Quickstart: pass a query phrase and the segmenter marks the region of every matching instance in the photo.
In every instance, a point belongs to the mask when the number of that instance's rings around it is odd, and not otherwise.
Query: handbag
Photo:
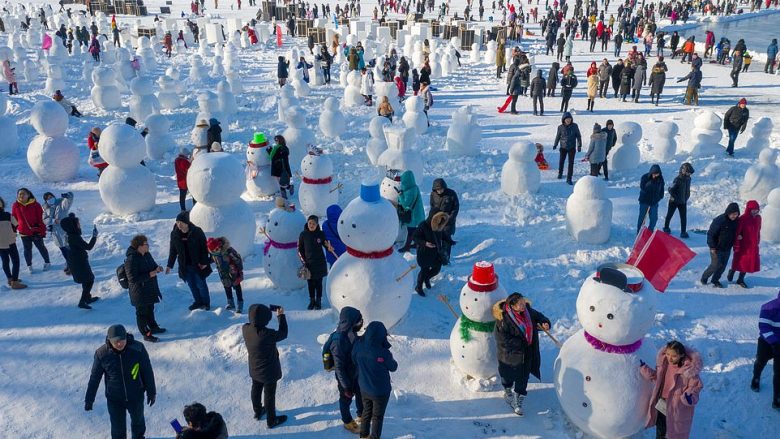
[[[205,279],[210,275],[213,271],[210,264],[208,264],[203,268],[198,270],[199,273],[202,278]]]
[[[667,416],[667,402],[664,398],[659,398],[655,406],[655,409],[659,412],[665,416]]]
[[[297,273],[298,278],[299,278],[303,280],[307,280],[311,279],[311,273],[309,269],[304,265],[299,268],[299,269]]]
[[[410,209],[406,209],[399,203],[397,206],[397,211],[398,217],[400,222],[404,224],[410,224],[412,219],[412,214],[415,207],[418,201],[419,197],[419,192]]]

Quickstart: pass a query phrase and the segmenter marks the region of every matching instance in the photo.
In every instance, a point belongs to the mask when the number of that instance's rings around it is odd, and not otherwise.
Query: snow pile
[[[531,142],[521,142],[513,145],[509,152],[509,157],[502,167],[501,176],[501,191],[510,196],[514,196],[529,193],[536,193],[540,186],[541,178],[541,174],[534,160],[537,152],[535,144]]]
[[[761,204],[766,203],[767,197],[770,191],[780,186],[780,168],[777,164],[778,151],[770,148],[765,148],[759,154],[757,163],[749,168],[746,172],[742,183],[739,188],[739,193],[740,197],[743,201],[756,200]]]
[[[566,201],[566,218],[567,230],[572,237],[580,243],[589,244],[601,244],[609,241],[612,222],[612,203],[606,195],[606,186],[602,180],[593,176],[584,176],[576,182],[572,195]]]
[[[30,123],[38,134],[30,143],[27,150],[27,161],[34,174],[42,181],[51,182],[59,182],[73,179],[77,175],[79,164],[79,153],[78,148],[70,139],[65,136],[69,122],[69,116],[57,102],[48,99],[36,102],[30,113]]]

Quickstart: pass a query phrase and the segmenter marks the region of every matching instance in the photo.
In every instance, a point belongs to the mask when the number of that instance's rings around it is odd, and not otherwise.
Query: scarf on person
[[[524,336],[529,346],[532,344],[533,338],[533,325],[528,307],[526,306],[522,314],[516,311],[507,303],[505,303],[504,308],[510,318]]]

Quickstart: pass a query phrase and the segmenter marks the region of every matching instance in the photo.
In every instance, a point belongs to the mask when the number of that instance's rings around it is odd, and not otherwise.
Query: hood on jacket
[[[551,66],[551,73],[552,71],[556,71],[560,68],[560,64],[557,62],[553,62]]]
[[[401,185],[401,190],[404,191],[410,190],[417,186],[416,184],[415,177],[412,171],[408,170],[402,173],[400,181]]]
[[[492,308],[492,314],[496,321],[500,321],[503,320],[503,312],[505,300],[503,299],[494,304]]]
[[[759,203],[755,200],[749,200],[746,205],[744,215],[748,216],[752,210],[756,209],[760,209]]]
[[[440,189],[444,189],[445,191],[448,187],[445,180],[442,178],[437,178],[433,181],[432,186],[432,190],[434,191]]]
[[[260,304],[252,304],[249,308],[248,315],[249,323],[258,328],[265,328],[270,321],[272,317],[272,313],[268,307],[264,305]]]
[[[220,122],[215,118],[210,118],[209,121],[210,126],[216,126],[220,125]]]
[[[358,309],[348,306],[346,306],[341,309],[339,317],[339,322],[336,331],[339,332],[347,332],[351,331],[360,320],[362,320],[362,315]]]
[[[342,212],[342,208],[337,204],[333,204],[328,207],[326,211],[326,215],[328,222],[333,224],[337,224],[339,219]]]
[[[738,203],[732,202],[727,207],[725,211],[725,215],[727,216],[731,214],[732,213],[739,213],[740,211]]]
[[[183,211],[178,214],[177,215],[175,221],[179,221],[187,224],[188,225],[192,225],[189,218],[189,212],[185,211]]]
[[[694,349],[688,346],[685,346],[686,357],[681,368],[681,373],[685,378],[689,379],[701,373],[703,369],[703,362],[699,353]],[[666,347],[664,346],[659,351],[657,355],[657,360],[656,364],[662,364],[667,362],[665,355]]]
[[[537,70],[537,74],[536,77],[541,79],[542,77],[542,70],[540,69],[541,70]]]
[[[680,168],[680,173],[682,173],[684,171],[691,175],[693,175],[695,171],[693,167],[690,163],[686,162],[687,163],[683,163]]]
[[[379,321],[372,321],[368,326],[363,337],[366,343],[371,346],[388,348],[392,347],[387,340],[387,331],[385,325]]]
[[[571,118],[573,124],[573,118],[570,112],[566,111],[568,112],[564,112],[561,118],[561,123],[565,123],[565,121],[567,118]]]
[[[74,234],[81,235],[81,230],[78,223],[78,218],[72,212],[68,216],[60,221],[60,225],[63,230],[68,234]]]
[[[657,164],[653,164],[650,169],[648,173],[648,174],[652,174],[656,173],[660,175],[658,176],[662,176],[662,172],[660,166]]]
[[[431,227],[434,232],[440,232],[444,230],[449,220],[449,215],[444,212],[438,212],[432,216],[430,221]]]
[[[138,254],[140,255],[140,253],[138,253],[137,249],[131,246],[128,246],[128,247],[125,254],[126,257],[129,257],[133,255]]]

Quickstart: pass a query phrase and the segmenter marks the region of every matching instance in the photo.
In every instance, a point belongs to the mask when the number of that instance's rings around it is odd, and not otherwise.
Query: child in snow
[[[430,90],[430,84],[426,82],[422,84],[420,91],[424,101],[424,114],[425,112],[428,127],[430,127],[430,121],[428,117],[428,113],[429,109],[433,106],[434,100],[432,94]]]
[[[108,165],[101,157],[98,150],[100,136],[102,132],[99,127],[93,127],[90,132],[87,139],[90,155],[87,161],[90,165],[98,170],[98,176],[99,178],[103,171]]]
[[[67,264],[68,256],[68,247],[67,238],[59,222],[67,217],[73,200],[73,192],[62,193],[61,198],[56,198],[52,192],[47,192],[43,194],[44,203],[43,207],[44,213],[43,220],[61,252],[65,261],[65,266],[64,271],[66,275],[70,275],[70,271]]]
[[[241,283],[243,279],[243,264],[242,259],[238,252],[230,246],[229,241],[224,237],[210,238],[207,241],[207,247],[211,256],[214,261],[226,294],[227,300],[226,310],[236,310],[237,313],[242,313],[244,304]],[[232,290],[235,290],[237,301],[237,308],[233,298]]]
[[[399,103],[403,103],[405,99],[406,87],[406,85],[400,76],[396,76],[394,79],[395,84],[397,88],[398,93],[398,97]]]
[[[63,107],[67,114],[78,117],[81,117],[82,115],[78,110],[75,105],[74,105],[68,100],[63,95],[60,90],[56,90],[52,97],[57,103]]]
[[[62,228],[67,235],[68,249],[69,247],[67,263],[74,281],[82,286],[82,292],[78,307],[84,309],[91,309],[93,308],[89,305],[99,299],[99,297],[90,295],[94,282],[95,278],[90,266],[88,258],[88,252],[94,248],[97,236],[97,228],[93,226],[91,238],[87,243],[82,237],[82,231],[80,221],[73,213],[71,213],[60,222]]]
[[[543,152],[544,146],[540,143],[536,143],[535,146],[536,146],[537,154],[535,158],[535,161],[539,170],[548,170],[549,166],[544,156]]]
[[[412,83],[413,95],[416,96],[418,95],[420,88],[420,81],[419,74],[417,70],[418,69],[412,69]]]
[[[387,96],[383,96],[382,101],[377,108],[377,114],[384,117],[388,118],[392,123],[394,111],[391,105]]]
[[[15,68],[11,67],[10,61],[6,59],[3,62],[3,74],[6,81],[9,85],[9,95],[19,94],[17,82],[15,74]]]
[[[28,286],[20,282],[19,277],[20,262],[18,250],[16,244],[16,231],[18,224],[17,219],[5,210],[6,205],[4,200],[0,197],[0,259],[2,259],[2,264],[3,270],[7,278],[7,284],[12,289],[23,289]]]
[[[282,198],[287,199],[287,190],[289,189],[290,195],[294,195],[294,187],[291,183],[291,169],[289,163],[289,150],[286,144],[286,141],[283,136],[279,135],[274,137],[274,145],[266,148],[271,164],[271,173],[272,177],[276,178],[279,185]]]
[[[746,50],[743,56],[743,67],[742,72],[747,72],[750,65],[752,61],[752,57]]]
[[[287,81],[289,74],[289,62],[285,60],[285,56],[278,56],[277,72],[277,76],[279,85],[281,87],[285,85]]]

